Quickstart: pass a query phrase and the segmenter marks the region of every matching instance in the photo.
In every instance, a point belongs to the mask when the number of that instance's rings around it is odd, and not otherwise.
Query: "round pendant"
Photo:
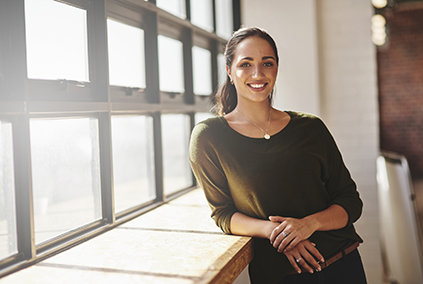
[[[264,136],[265,139],[268,140],[270,139],[270,135],[266,133]]]

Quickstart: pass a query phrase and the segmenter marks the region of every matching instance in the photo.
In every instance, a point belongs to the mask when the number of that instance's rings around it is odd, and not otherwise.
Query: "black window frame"
[[[197,184],[193,176],[191,185],[167,196],[163,192],[163,160],[161,126],[161,115],[171,113],[189,115],[191,130],[195,123],[195,112],[209,112],[211,96],[196,96],[193,91],[192,46],[196,45],[211,50],[212,82],[213,92],[217,87],[217,55],[223,51],[223,47],[227,40],[191,24],[190,0],[186,0],[186,19],[182,19],[157,7],[154,0],[145,1],[133,0],[54,0],[66,5],[71,5],[87,11],[87,32],[89,75],[90,81],[81,83],[70,80],[43,80],[27,78],[26,40],[25,35],[25,0],[0,1],[0,120],[11,122],[13,144],[17,241],[18,252],[0,260],[0,278],[83,242],[144,213],[194,188]],[[102,218],[37,245],[35,239],[32,186],[30,130],[30,119],[35,118],[60,118],[73,116],[96,117],[99,123],[100,163]],[[111,152],[111,117],[116,115],[145,115],[153,117],[153,128],[156,198],[150,202],[146,202],[122,212],[114,212],[114,201],[112,176],[113,164]],[[107,26],[107,18],[111,18],[144,30],[145,41],[146,89],[110,86],[108,75]],[[184,80],[185,92],[178,94],[160,91],[159,84],[158,49],[157,36],[161,34],[180,40],[183,44]],[[240,0],[233,0],[233,13],[234,29],[240,28]],[[214,29],[216,26],[215,1],[213,0],[213,9]]]

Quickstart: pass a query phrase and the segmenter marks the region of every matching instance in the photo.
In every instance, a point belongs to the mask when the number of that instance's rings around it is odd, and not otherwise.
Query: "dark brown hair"
[[[224,54],[226,61],[226,66],[231,67],[234,55],[238,46],[240,42],[247,38],[255,36],[259,37],[265,40],[269,43],[273,50],[275,54],[276,58],[276,63],[279,64],[279,59],[276,44],[272,37],[264,30],[260,28],[256,27],[250,27],[246,28],[242,28],[235,32],[229,40],[226,46]],[[227,114],[234,110],[237,104],[237,93],[235,87],[231,83],[228,75],[225,83],[219,87],[214,97],[214,101],[215,105],[213,111],[218,115],[222,115]],[[269,102],[272,103],[273,95],[274,91],[273,90],[269,96]]]

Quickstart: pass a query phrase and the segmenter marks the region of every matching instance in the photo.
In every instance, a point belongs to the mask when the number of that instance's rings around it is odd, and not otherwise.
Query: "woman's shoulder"
[[[203,120],[196,124],[192,132],[192,136],[197,137],[197,138],[205,136],[210,137],[212,137],[221,132],[224,127],[224,118],[220,116],[216,116]]]
[[[286,110],[285,112],[289,114],[293,122],[311,124],[324,124],[321,118],[318,116],[314,114],[303,112],[291,110]]]

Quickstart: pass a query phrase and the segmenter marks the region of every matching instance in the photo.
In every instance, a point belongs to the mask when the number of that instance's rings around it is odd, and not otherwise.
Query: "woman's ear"
[[[227,66],[226,65],[226,69],[227,75],[228,75],[231,82],[232,82],[231,73],[231,71],[229,67]]]

